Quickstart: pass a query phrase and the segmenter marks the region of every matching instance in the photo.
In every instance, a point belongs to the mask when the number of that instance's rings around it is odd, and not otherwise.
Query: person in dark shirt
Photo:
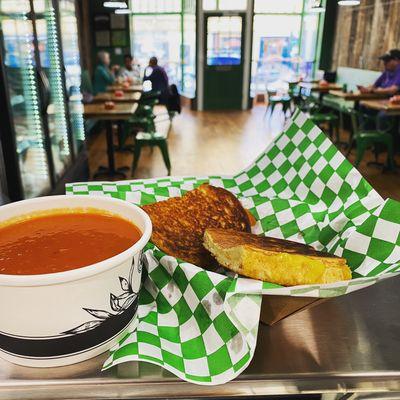
[[[388,97],[397,94],[400,90],[400,49],[393,49],[378,58],[383,61],[385,69],[384,71],[373,84],[367,87],[362,86],[358,86],[361,93],[379,93],[386,94]],[[383,131],[389,131],[392,126],[392,117],[387,116],[385,112],[382,111],[378,112],[362,105],[360,108],[361,113],[371,117],[367,118],[363,117],[361,124],[362,129],[367,130],[377,129]],[[371,119],[372,116],[375,120]]]
[[[164,68],[158,65],[158,61],[156,57],[150,57],[149,64],[146,68],[143,81],[144,83],[147,81],[151,82],[151,91],[156,92],[162,92],[159,98],[161,103],[165,103],[168,96],[168,92],[169,86],[168,77]]]
[[[359,90],[363,93],[373,93],[371,92],[381,93],[389,95],[393,95],[399,92],[400,88],[400,49],[393,49],[378,58],[383,61],[385,69],[384,71],[375,82],[373,85],[367,87],[359,86]]]

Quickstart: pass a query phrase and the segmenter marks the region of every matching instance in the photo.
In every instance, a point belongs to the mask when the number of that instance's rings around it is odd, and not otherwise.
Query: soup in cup
[[[138,295],[141,282],[141,254],[151,235],[152,226],[149,216],[140,208],[122,200],[97,196],[51,196],[17,202],[0,207],[0,356],[12,362],[22,365],[44,367],[68,365],[91,358],[111,348],[126,332],[135,330],[137,324]]]

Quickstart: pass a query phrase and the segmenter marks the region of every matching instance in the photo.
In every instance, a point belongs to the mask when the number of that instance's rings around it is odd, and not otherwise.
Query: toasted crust
[[[286,240],[260,236],[249,233],[237,232],[236,231],[210,228],[205,231],[204,240],[204,245],[221,265],[237,273],[251,278],[287,286],[329,283],[351,279],[351,272],[344,259],[325,253],[317,251],[310,246]]]
[[[215,261],[203,247],[203,236],[206,228],[211,227],[237,230],[250,232],[250,222],[246,211],[236,197],[225,189],[203,184],[196,189],[188,192],[184,195],[141,207],[149,214],[152,221],[153,229],[151,240],[155,245],[167,254],[191,263],[207,268],[216,265]]]

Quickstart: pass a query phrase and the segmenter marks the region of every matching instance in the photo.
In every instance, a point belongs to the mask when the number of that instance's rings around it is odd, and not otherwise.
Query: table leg
[[[117,126],[118,124],[118,145],[114,146],[114,149],[119,152],[132,152],[134,146],[130,145],[126,145],[125,143],[127,139],[128,135],[126,135],[124,123],[123,121],[118,121]]]
[[[126,174],[121,170],[128,167],[123,167],[115,170],[114,147],[113,142],[112,125],[112,121],[106,121],[106,137],[107,147],[108,167],[99,167],[98,171],[94,174],[94,178],[102,177],[115,178],[119,177],[123,179],[126,178]]]

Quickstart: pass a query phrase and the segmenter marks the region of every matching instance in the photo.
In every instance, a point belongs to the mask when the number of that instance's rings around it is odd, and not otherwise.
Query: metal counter
[[[106,372],[100,372],[101,366],[107,355],[100,356],[87,362],[66,367],[47,369],[34,369],[16,366],[0,360],[0,399],[119,399],[173,397],[205,397],[250,396],[280,394],[344,392],[369,392],[400,391],[400,276],[344,297],[333,299],[283,320],[272,327],[260,326],[256,354],[248,369],[236,380],[224,385],[214,386],[198,386],[181,381],[159,367],[146,363],[125,363]]]

